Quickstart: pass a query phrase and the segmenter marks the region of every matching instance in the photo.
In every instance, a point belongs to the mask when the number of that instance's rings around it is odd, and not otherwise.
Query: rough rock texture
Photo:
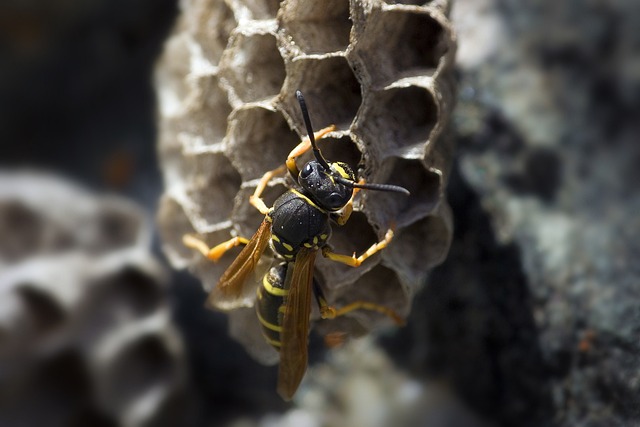
[[[474,409],[502,425],[635,426],[640,418],[639,356],[640,306],[640,221],[639,126],[640,80],[638,57],[640,15],[637,2],[527,2],[492,0],[457,0],[452,14],[459,36],[460,97],[454,123],[459,136],[459,159],[452,174],[449,200],[454,211],[456,232],[449,259],[432,277],[424,293],[415,301],[422,309],[413,327],[413,362],[431,376],[443,379]]]
[[[369,182],[402,184],[413,193],[408,198],[392,193],[360,192],[351,219],[344,228],[335,227],[331,243],[339,253],[360,253],[381,237],[393,222],[396,226],[396,236],[391,246],[356,269],[321,259],[317,263],[317,276],[321,278],[330,301],[338,306],[359,298],[381,303],[407,315],[413,296],[423,283],[429,270],[443,260],[449,247],[452,230],[449,208],[442,196],[449,172],[451,145],[443,133],[453,105],[452,63],[455,51],[454,37],[448,18],[448,2],[429,2],[419,5],[390,4],[379,1],[276,2],[195,0],[182,2],[182,14],[168,43],[157,73],[161,121],[159,151],[167,189],[160,205],[159,222],[167,253],[175,266],[191,266],[209,291],[237,253],[232,252],[215,265],[182,245],[182,234],[195,232],[213,246],[234,234],[251,237],[262,217],[247,201],[259,178],[267,171],[280,166],[305,132],[294,91],[302,89],[316,130],[334,123],[338,129],[320,143],[326,158],[348,162]],[[247,325],[258,325],[248,312],[234,312],[231,328],[257,358],[273,360],[259,333],[247,335]],[[377,313],[356,312],[338,326],[357,335],[389,321]],[[264,195],[268,206],[290,185],[285,179],[276,179]]]
[[[174,425],[181,418],[185,389],[183,345],[173,327],[165,295],[166,272],[150,253],[150,227],[140,210],[131,203],[115,197],[98,197],[48,174],[0,173],[0,330],[0,426],[46,425],[50,426],[103,425],[123,426]]]

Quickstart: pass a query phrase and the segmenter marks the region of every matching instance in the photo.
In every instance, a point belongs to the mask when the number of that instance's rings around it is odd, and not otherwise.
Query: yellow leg
[[[342,316],[350,312],[361,309],[375,311],[385,315],[392,319],[397,325],[405,325],[405,320],[393,310],[387,307],[375,303],[364,301],[355,301],[341,308],[337,309],[334,307],[330,306],[324,302],[320,307],[320,312],[322,319],[334,319],[339,316]]]
[[[338,262],[354,267],[360,266],[365,260],[386,247],[390,243],[393,238],[393,229],[389,229],[385,235],[385,238],[381,241],[372,245],[367,251],[358,257],[354,254],[351,256],[341,254],[337,254],[331,251],[329,247],[325,246],[322,250],[323,256],[332,260]]]
[[[334,218],[338,225],[342,226],[346,224],[350,217],[352,213],[353,209],[353,201],[355,196],[360,189],[358,188],[354,188],[351,198],[348,202],[336,216],[335,218]],[[364,184],[364,179],[361,179],[357,184]]]
[[[183,244],[187,247],[199,251],[201,254],[214,262],[216,262],[230,249],[237,246],[247,244],[249,240],[242,237],[234,237],[211,248],[203,241],[189,234],[185,234],[183,237]]]
[[[266,172],[263,176],[259,182],[252,196],[251,195],[249,200],[250,204],[260,211],[264,215],[270,212],[271,209],[267,207],[263,200],[261,198],[262,194],[267,186],[269,181],[275,176],[280,175],[286,172],[286,166],[284,165],[271,171]]]

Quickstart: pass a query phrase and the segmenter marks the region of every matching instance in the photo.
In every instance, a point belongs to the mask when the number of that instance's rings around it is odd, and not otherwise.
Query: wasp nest
[[[407,315],[412,297],[424,281],[429,270],[445,258],[453,231],[444,193],[450,157],[450,142],[442,136],[452,109],[453,88],[451,73],[455,42],[448,16],[448,0],[414,3],[351,0],[334,0],[321,2],[258,0],[195,0],[182,2],[182,14],[168,42],[157,72],[161,120],[159,151],[166,184],[158,216],[167,253],[175,266],[191,266],[209,291],[237,253],[232,251],[215,265],[181,244],[184,233],[196,233],[212,246],[236,235],[251,237],[263,217],[247,202],[262,174],[283,164],[288,154],[306,132],[295,96],[296,88],[304,93],[316,131],[333,123],[338,127],[318,144],[329,161],[347,161],[367,182],[400,184],[410,190],[411,196],[361,190],[355,200],[355,211],[345,227],[335,227],[330,243],[338,253],[360,253],[382,237],[389,226],[395,225],[395,237],[391,245],[356,269],[318,258],[316,272],[331,303],[339,306],[358,299],[380,303]],[[352,312],[352,318],[333,322],[355,334],[366,332],[385,319],[376,313]],[[264,195],[268,206],[291,184],[285,179],[274,179]]]
[[[97,198],[69,184],[50,177],[31,174],[0,174],[0,279],[0,392],[3,408],[0,425],[112,425],[143,426],[174,413],[184,392],[182,345],[173,328],[162,285],[165,270],[151,257],[149,225],[140,211],[129,203],[113,197]]]

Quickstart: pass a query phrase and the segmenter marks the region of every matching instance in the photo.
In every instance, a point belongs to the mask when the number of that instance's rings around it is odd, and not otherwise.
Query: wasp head
[[[312,160],[305,164],[298,177],[299,184],[318,206],[329,211],[336,211],[342,208],[347,204],[353,193],[353,185],[348,185],[355,180],[355,176],[352,170],[347,164],[342,162],[328,163],[330,168],[328,171],[318,160]]]

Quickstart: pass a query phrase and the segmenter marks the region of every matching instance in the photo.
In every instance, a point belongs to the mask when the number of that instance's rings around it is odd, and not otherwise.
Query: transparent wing
[[[217,285],[211,292],[207,301],[207,305],[216,307],[222,303],[235,300],[241,298],[243,294],[243,287],[248,278],[255,269],[260,259],[268,244],[270,236],[270,222],[265,218],[258,229],[247,245],[245,246],[237,257],[222,275]]]
[[[309,324],[314,265],[316,250],[302,248],[297,254],[290,281],[289,294],[285,303],[285,310],[282,323],[279,373],[278,380],[278,392],[284,400],[290,400],[297,389],[307,369]]]

